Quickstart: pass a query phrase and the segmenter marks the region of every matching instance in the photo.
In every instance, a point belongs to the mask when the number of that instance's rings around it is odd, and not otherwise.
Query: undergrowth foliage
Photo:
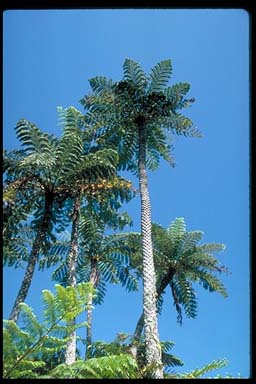
[[[4,378],[32,378],[38,376],[38,371],[43,371],[46,366],[46,360],[52,355],[65,349],[68,339],[67,335],[74,329],[85,326],[85,322],[70,326],[65,323],[72,320],[85,310],[87,305],[88,299],[94,291],[90,283],[82,283],[74,287],[70,287],[65,288],[59,285],[55,284],[56,293],[54,294],[48,290],[43,290],[42,294],[44,310],[43,312],[44,318],[42,324],[38,321],[31,308],[25,303],[20,303],[21,311],[18,325],[12,320],[4,320],[3,342],[4,348],[3,352],[4,362]]]

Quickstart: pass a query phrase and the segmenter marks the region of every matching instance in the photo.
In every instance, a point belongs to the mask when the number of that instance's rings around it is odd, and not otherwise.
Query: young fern
[[[45,365],[45,361],[50,355],[65,349],[68,339],[67,335],[73,330],[85,325],[85,322],[70,326],[66,326],[66,322],[83,312],[86,308],[89,296],[95,293],[90,283],[82,283],[74,287],[69,287],[65,288],[55,284],[56,293],[54,294],[48,290],[42,291],[44,307],[44,319],[42,323],[38,321],[31,308],[25,303],[20,303],[21,311],[18,326],[13,320],[4,320],[4,333],[3,331],[4,343],[3,357],[4,359],[4,378],[29,378],[38,376],[38,368],[42,369]],[[55,336],[59,333],[59,337]]]

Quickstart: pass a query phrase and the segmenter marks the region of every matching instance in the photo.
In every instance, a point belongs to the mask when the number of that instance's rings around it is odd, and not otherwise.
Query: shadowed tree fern
[[[113,215],[109,223],[102,213],[85,209],[81,217],[79,228],[79,251],[75,270],[77,282],[90,281],[97,290],[97,296],[90,304],[102,304],[106,291],[106,284],[111,283],[120,284],[129,291],[137,290],[137,278],[130,266],[130,258],[134,248],[131,250],[129,239],[132,234],[128,233],[105,235],[108,222],[112,227],[115,220],[115,225],[121,227],[131,222],[125,216],[121,219],[120,215],[112,213]],[[57,269],[53,272],[53,278],[65,286],[67,284],[68,268],[68,263],[64,260]],[[87,319],[88,325],[87,329],[86,356],[90,358],[90,346],[92,342],[92,307],[87,312]]]
[[[20,289],[11,312],[10,319],[17,320],[19,303],[25,301],[32,279],[40,251],[46,252],[51,242],[54,238],[52,231],[54,223],[56,231],[63,230],[70,220],[64,212],[66,207],[66,213],[72,209],[73,200],[79,191],[84,193],[89,184],[103,178],[113,177],[116,173],[116,167],[118,160],[118,153],[112,149],[91,150],[90,143],[85,143],[85,136],[89,142],[91,137],[89,128],[86,133],[82,129],[84,119],[82,113],[71,107],[64,110],[59,107],[59,113],[64,125],[62,137],[58,139],[43,132],[33,124],[23,119],[18,122],[16,128],[17,136],[20,140],[24,150],[15,165],[16,175],[8,185],[9,191],[11,187],[16,193],[29,193],[30,199],[33,203],[34,215],[31,225],[37,232],[28,262],[27,269]],[[12,173],[13,161],[7,160],[6,170],[8,174],[8,167]],[[23,183],[24,177],[28,178],[30,183]],[[26,203],[24,199],[21,204]]]
[[[158,312],[161,313],[165,290],[168,286],[170,287],[175,308],[177,312],[177,320],[179,324],[182,324],[183,317],[182,313],[183,309],[187,318],[195,318],[197,315],[197,296],[194,287],[194,283],[199,283],[202,287],[210,292],[218,292],[225,298],[227,294],[226,288],[220,280],[217,275],[229,271],[226,267],[220,264],[219,260],[213,254],[225,250],[225,245],[219,243],[199,244],[203,237],[203,231],[187,231],[184,218],[176,218],[167,229],[158,224],[152,224],[152,235],[154,254],[154,258],[157,275]],[[135,340],[140,339],[144,323],[142,314],[136,326],[134,336]],[[136,267],[141,276],[141,257],[138,252],[132,260],[132,265],[135,269]]]

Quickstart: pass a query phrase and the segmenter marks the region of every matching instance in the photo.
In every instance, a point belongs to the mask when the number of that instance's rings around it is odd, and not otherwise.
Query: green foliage
[[[55,378],[64,379],[68,378],[89,379],[133,379],[138,378],[139,374],[138,369],[136,362],[130,355],[124,354],[118,355],[113,355],[102,357],[89,359],[85,361],[80,360],[70,365],[61,364],[53,370],[46,375],[40,377],[42,378]]]
[[[185,315],[190,318],[196,318],[197,314],[197,296],[194,288],[193,283],[199,283],[202,287],[210,292],[218,292],[226,299],[227,293],[225,286],[216,275],[224,272],[228,273],[228,269],[224,266],[220,264],[219,260],[214,256],[214,252],[219,252],[224,250],[225,246],[219,243],[199,244],[203,237],[203,231],[187,231],[184,218],[176,218],[167,229],[163,228],[160,224],[152,223],[152,234],[154,258],[157,277],[157,284],[158,300],[157,307],[160,314],[161,311],[165,289],[170,286],[177,314],[177,319],[178,323],[182,324],[182,309],[184,309]],[[131,264],[133,268],[137,268],[138,276],[142,276],[141,261],[141,256],[139,252],[133,255]]]
[[[177,374],[177,377],[175,378],[184,379],[191,379],[202,378],[202,376],[211,371],[217,369],[225,367],[228,363],[229,362],[225,359],[218,359],[220,360],[215,360],[207,364],[202,368],[198,369],[198,368],[188,373],[181,374]]]
[[[137,63],[130,59],[125,59],[125,61],[123,65],[124,77],[125,80],[132,81],[139,89],[143,91],[147,83],[147,78],[139,63]]]
[[[118,150],[119,156],[119,169],[126,169],[136,173],[138,156],[138,127],[143,127],[146,134],[147,146],[147,167],[152,170],[157,169],[161,156],[173,166],[174,164],[172,153],[173,147],[171,133],[200,138],[201,134],[190,119],[180,114],[178,110],[186,108],[196,100],[184,98],[190,87],[188,83],[179,83],[166,87],[172,73],[172,65],[169,59],[157,63],[151,70],[148,76],[143,71],[140,64],[130,59],[125,59],[123,66],[124,77],[120,82],[114,82],[103,77],[97,77],[89,80],[94,94],[85,96],[81,101],[87,112],[84,118],[94,127],[96,142],[100,147],[109,146]]]
[[[3,341],[4,348],[3,352],[4,364],[4,378],[32,378],[37,376],[41,372],[50,356],[60,352],[65,349],[69,334],[73,330],[85,325],[85,323],[80,323],[70,326],[65,323],[73,319],[85,310],[93,289],[90,283],[81,283],[75,287],[69,287],[65,288],[59,285],[55,285],[56,293],[54,294],[48,290],[42,291],[44,308],[44,319],[42,323],[39,322],[30,307],[24,303],[20,304],[21,310],[18,326],[13,320],[4,320]]]
[[[134,234],[130,233],[116,233],[109,235],[105,234],[107,224],[106,217],[100,213],[93,212],[89,209],[84,209],[81,215],[79,230],[79,251],[76,269],[76,278],[78,282],[89,281],[91,269],[91,262],[95,263],[97,278],[95,285],[97,289],[97,295],[93,304],[99,304],[103,302],[106,291],[106,283],[120,284],[129,291],[138,290],[137,277],[134,270],[130,267],[130,257],[135,250],[135,246],[131,240]],[[64,260],[53,273],[53,279],[65,285],[66,283],[68,267],[66,259]],[[121,217],[117,215],[111,217],[110,224],[122,227],[125,223],[131,223],[126,216]],[[63,245],[63,253],[68,250]],[[60,250],[57,247],[56,251]]]
[[[125,354],[132,354],[132,348],[136,348],[136,358],[139,369],[141,373],[143,372],[146,364],[145,355],[145,349],[144,340],[135,344],[134,343],[131,336],[127,334],[123,333],[118,333],[114,341],[110,343],[99,341],[94,342],[91,347],[91,354],[93,358],[99,358],[99,357],[116,355]],[[170,369],[176,366],[181,366],[184,364],[182,360],[170,353],[170,351],[176,343],[169,341],[161,341],[162,357],[162,362],[167,373]]]
[[[171,60],[167,59],[169,60],[164,60],[155,65],[152,69],[149,76],[151,81],[149,85],[148,93],[159,92],[163,90],[163,89],[167,84],[171,76],[172,72],[172,67]]]

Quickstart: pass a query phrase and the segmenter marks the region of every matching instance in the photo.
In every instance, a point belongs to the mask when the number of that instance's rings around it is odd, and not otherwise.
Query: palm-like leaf
[[[167,59],[169,60],[163,60],[153,67],[149,75],[151,81],[149,85],[148,93],[159,92],[161,92],[163,89],[167,84],[171,76],[172,72],[172,67],[171,60]]]
[[[139,63],[127,58],[124,62],[123,67],[124,75],[124,79],[132,81],[140,90],[144,90],[147,84],[147,78]]]

